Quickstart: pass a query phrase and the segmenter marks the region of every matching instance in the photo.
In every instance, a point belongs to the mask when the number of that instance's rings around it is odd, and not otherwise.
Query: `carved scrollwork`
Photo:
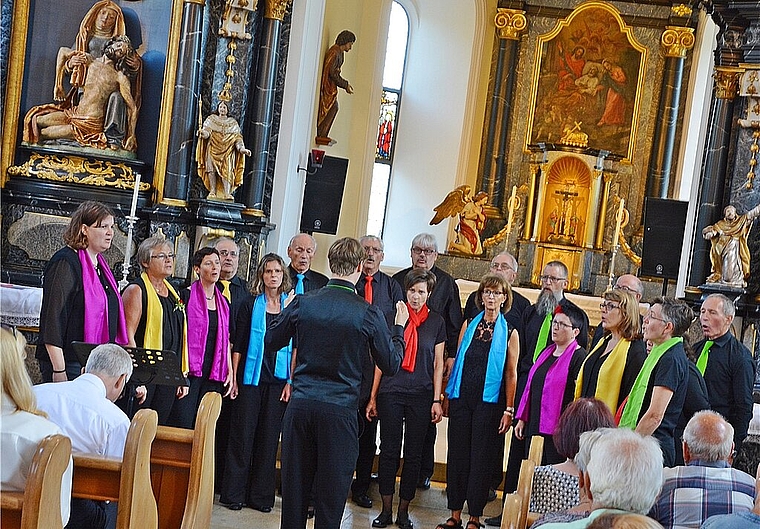
[[[735,69],[727,70],[719,68],[716,68],[713,74],[715,94],[716,98],[721,99],[733,99],[738,94],[739,82],[739,73]]]
[[[695,44],[694,29],[692,28],[676,26],[666,26],[666,30],[662,33],[661,43],[665,50],[665,57],[685,58],[687,53]]]
[[[527,28],[527,20],[525,16],[525,11],[502,8],[498,8],[494,21],[497,31],[498,38],[502,39],[519,40],[521,32]]]

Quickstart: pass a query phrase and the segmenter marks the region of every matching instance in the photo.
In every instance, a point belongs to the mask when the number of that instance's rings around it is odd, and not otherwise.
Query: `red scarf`
[[[404,332],[404,338],[406,345],[404,359],[400,367],[410,372],[414,372],[415,368],[418,345],[418,327],[428,319],[429,311],[427,305],[423,305],[418,313],[407,303],[409,317],[407,325]]]

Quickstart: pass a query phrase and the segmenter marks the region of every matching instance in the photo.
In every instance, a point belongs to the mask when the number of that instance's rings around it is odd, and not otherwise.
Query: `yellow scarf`
[[[604,361],[600,369],[597,380],[597,384],[594,397],[606,403],[611,410],[616,410],[618,406],[618,402],[620,398],[620,390],[623,374],[627,360],[627,356],[631,342],[625,339],[620,339]],[[586,361],[602,346],[606,347],[607,339],[602,339],[597,344],[592,351],[586,358],[583,363],[576,381],[575,392],[575,399],[580,398],[582,392],[583,376]]]
[[[145,272],[142,272],[141,277],[146,287],[147,298],[146,321],[143,347],[151,349],[163,350],[163,309],[157,293]],[[186,315],[184,304],[180,299],[178,294],[168,281],[164,278],[164,282],[177,307],[175,310],[181,310],[183,317],[183,333],[181,357],[181,366],[182,372],[186,375],[189,371],[188,349],[187,342],[187,326]]]

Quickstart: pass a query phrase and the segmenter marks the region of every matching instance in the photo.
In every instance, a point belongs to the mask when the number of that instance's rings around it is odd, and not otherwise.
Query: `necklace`
[[[209,297],[204,295],[206,299],[206,300],[210,301],[214,299],[214,296],[213,295]]]

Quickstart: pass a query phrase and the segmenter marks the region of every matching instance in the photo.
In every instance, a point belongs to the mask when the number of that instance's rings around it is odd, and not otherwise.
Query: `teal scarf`
[[[264,337],[266,333],[266,299],[264,294],[260,294],[254,301],[251,320],[251,327],[245,367],[242,384],[258,386],[260,379],[264,353]],[[284,380],[290,378],[289,374],[291,358],[292,340],[287,346],[277,351],[275,364],[274,377]],[[286,293],[281,293],[281,306],[285,305]]]

